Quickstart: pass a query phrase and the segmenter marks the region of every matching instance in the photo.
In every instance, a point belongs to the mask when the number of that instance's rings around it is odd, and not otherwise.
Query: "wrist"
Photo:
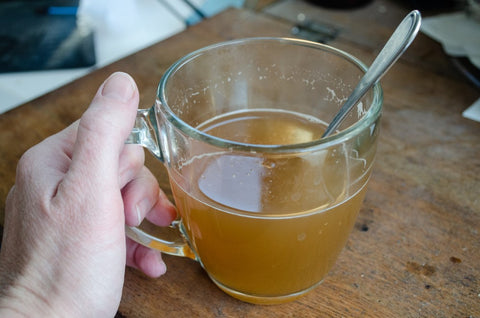
[[[13,261],[13,257],[8,257],[6,253],[0,256],[0,317],[72,317],[107,317],[113,315],[120,301],[121,293],[108,293],[111,285],[101,285],[97,288],[89,288],[87,277],[94,275],[88,271],[81,274],[79,269],[75,270],[67,260],[66,252],[60,253],[61,257],[48,255],[44,252],[33,253],[26,259],[17,259]],[[86,265],[79,268],[90,268]],[[123,277],[123,272],[117,275]],[[35,251],[41,251],[37,247]],[[109,294],[107,297],[101,294]],[[71,274],[76,272],[78,275]]]
[[[55,284],[52,275],[50,275],[22,259],[17,258],[15,262],[11,261],[15,257],[9,257],[2,253],[0,260],[0,317],[73,317],[72,315],[68,315],[67,308],[62,308],[62,303],[61,298],[56,291]],[[35,256],[29,258],[35,258]]]
[[[46,293],[36,290],[34,284],[27,283],[28,280],[23,277],[17,277],[15,281],[6,286],[2,284],[0,292],[0,317],[59,317],[64,316],[65,313],[59,308],[54,308],[55,298],[49,298]]]

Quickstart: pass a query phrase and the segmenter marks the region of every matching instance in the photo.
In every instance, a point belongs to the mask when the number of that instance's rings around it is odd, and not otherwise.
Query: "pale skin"
[[[48,138],[30,149],[23,155],[18,164],[15,184],[7,196],[5,214],[4,233],[0,255],[0,317],[113,317],[117,311],[121,297],[126,265],[139,269],[149,276],[158,277],[165,273],[166,267],[159,253],[137,244],[125,237],[125,225],[136,226],[146,217],[151,221],[161,226],[167,226],[176,216],[176,210],[159,187],[153,175],[144,165],[144,153],[140,146],[123,144],[133,126],[139,99],[138,90],[132,78],[124,73],[114,73],[102,84],[89,107],[79,120],[64,130]]]

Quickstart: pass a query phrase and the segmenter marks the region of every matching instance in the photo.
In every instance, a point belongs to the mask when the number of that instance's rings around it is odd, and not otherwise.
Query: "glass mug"
[[[135,126],[127,142],[144,145],[166,166],[179,217],[171,227],[159,228],[145,221],[139,228],[127,227],[127,235],[138,242],[166,253],[188,257],[198,261],[218,287],[232,296],[251,303],[270,304],[286,302],[300,297],[321,283],[345,245],[363,200],[375,155],[383,97],[380,85],[373,87],[350,114],[336,133],[326,138],[320,139],[324,130],[367,69],[352,55],[322,44],[288,38],[248,38],[216,44],[188,54],[172,65],[161,79],[155,104],[150,109],[139,110]]]

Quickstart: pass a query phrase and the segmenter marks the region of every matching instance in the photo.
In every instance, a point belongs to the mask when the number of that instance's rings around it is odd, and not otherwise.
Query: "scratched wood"
[[[332,271],[321,285],[303,298],[288,304],[273,306],[258,306],[240,302],[228,296],[215,287],[198,264],[191,260],[168,256],[164,257],[168,267],[168,273],[159,279],[151,279],[134,270],[127,269],[122,300],[117,317],[331,317],[480,317],[480,124],[461,117],[461,112],[478,98],[480,93],[456,72],[438,44],[424,36],[420,36],[414,45],[382,81],[384,92],[384,112],[377,158],[365,202],[349,240]],[[14,181],[16,163],[24,151],[47,136],[63,128],[78,118],[85,109],[101,82],[113,71],[122,70],[131,73],[139,85],[142,106],[152,105],[158,80],[169,65],[188,52],[218,41],[249,36],[290,36],[291,22],[264,14],[232,9],[190,28],[186,31],[93,73],[70,84],[0,116],[0,215],[3,219],[5,198]],[[321,13],[351,28],[369,23],[382,25],[377,35],[373,26],[367,29],[376,35],[371,42],[367,36],[355,41],[343,34],[330,44],[352,52],[366,62],[372,61],[378,49],[377,43],[386,41],[387,36],[385,20],[400,20],[409,10],[394,2],[383,0],[369,4],[374,9],[380,4],[391,10],[388,19],[368,18],[365,14],[320,9]],[[156,175],[162,187],[170,195],[166,173],[159,163],[147,155],[147,164]],[[372,9],[371,16],[378,14]]]

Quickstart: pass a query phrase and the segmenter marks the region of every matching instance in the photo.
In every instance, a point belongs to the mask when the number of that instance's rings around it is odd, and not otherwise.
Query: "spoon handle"
[[[419,31],[421,22],[421,16],[419,11],[415,10],[407,15],[399,25],[362,78],[354,90],[340,110],[335,116],[327,128],[322,137],[323,138],[328,136],[334,132],[345,118],[350,111],[373,85],[375,85],[398,59],[410,45]]]

